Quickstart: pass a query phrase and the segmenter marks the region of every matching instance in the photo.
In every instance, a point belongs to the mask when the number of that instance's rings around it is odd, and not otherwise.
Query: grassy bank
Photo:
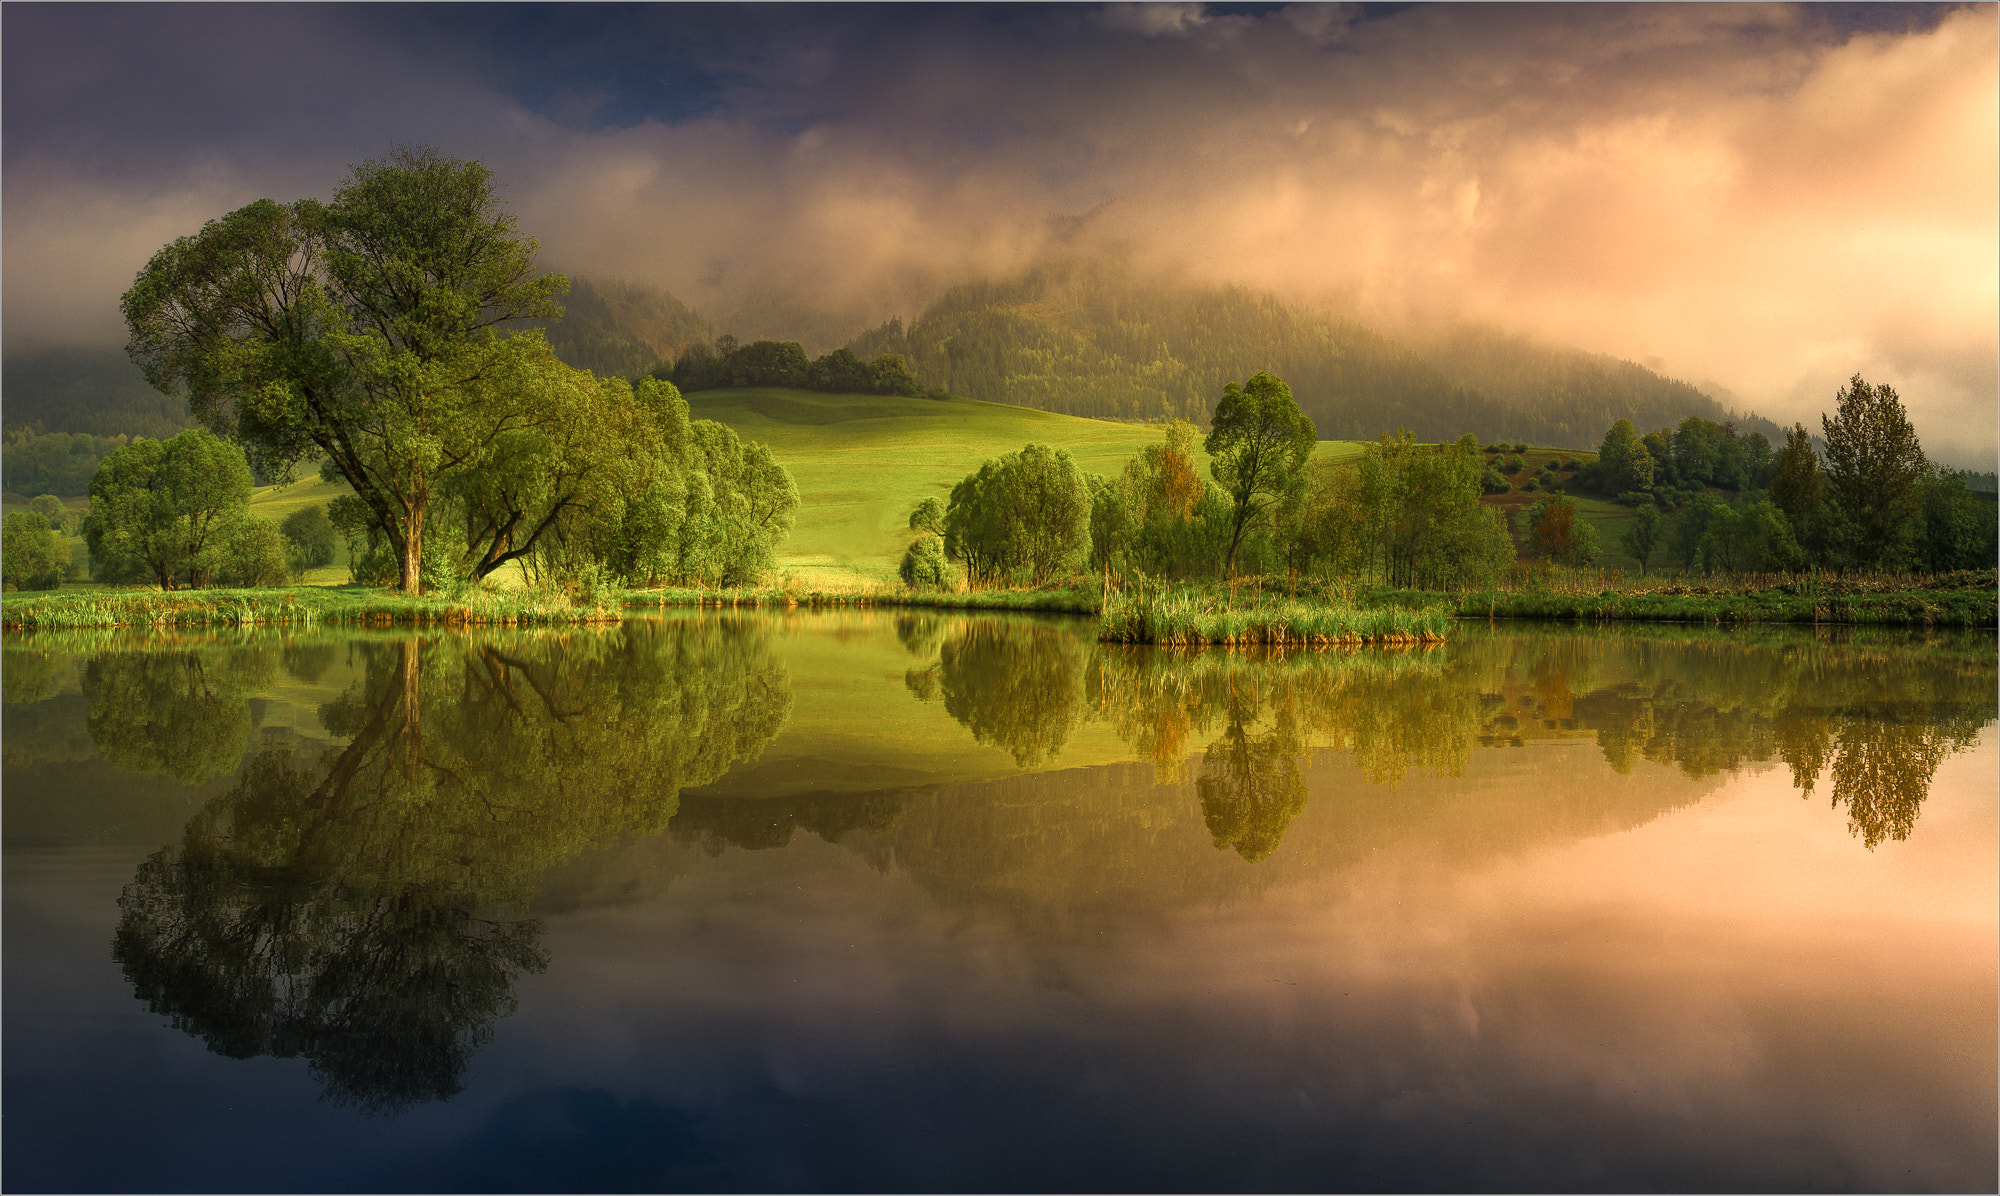
[[[895,607],[1098,616],[1103,639],[1115,642],[1180,645],[1421,643],[1443,640],[1453,619],[1514,619],[1603,623],[1654,622],[1718,625],[1781,624],[1987,628],[1996,626],[1996,570],[1940,575],[1772,575],[1700,582],[1628,582],[1613,571],[1545,574],[1521,570],[1496,589],[1451,594],[1367,586],[1308,587],[1288,595],[1277,582],[1240,581],[1236,586],[1147,583],[1111,591],[1108,605],[1100,585],[956,592],[911,591],[895,584],[824,590],[793,585],[729,590],[666,589],[618,592],[582,605],[561,592],[502,589],[418,599],[380,588],[304,586],[286,589],[181,591],[91,589],[7,594],[0,601],[0,626],[9,631],[44,629],[352,625],[490,626],[616,622],[621,608],[770,607],[785,609]]]
[[[1222,587],[1175,586],[1159,588],[1137,588],[1114,592],[1101,613],[1101,638],[1112,642],[1185,646],[1266,644],[1315,646],[1429,643],[1444,640],[1451,621],[1439,604],[1418,608],[1387,606],[1368,608],[1337,600],[1243,594],[1235,599]]]
[[[1415,609],[1445,600],[1456,618],[1496,618],[1592,622],[1650,621],[1739,626],[1764,623],[1986,628],[2000,625],[1994,569],[1939,575],[1879,574],[1760,575],[1703,581],[1626,581],[1613,575],[1524,578],[1518,584],[1449,595],[1385,588],[1357,589],[1352,596],[1358,606]]]
[[[294,588],[186,591],[97,590],[6,595],[0,602],[0,627],[8,631],[77,628],[167,627],[219,627],[265,625],[310,626],[321,624],[520,625],[618,621],[616,606],[579,606],[564,595],[523,591],[475,592],[455,597],[411,597],[391,590],[355,587],[298,587]]]

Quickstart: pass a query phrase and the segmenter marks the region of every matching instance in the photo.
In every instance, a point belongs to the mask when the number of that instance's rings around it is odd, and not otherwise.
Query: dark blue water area
[[[1864,1099],[1963,1136],[1967,1111],[1927,1084],[1923,1026],[1828,1043],[1823,1008],[1787,1028],[1777,1010],[1760,1015],[1756,1074],[1662,1099],[1656,1075],[1621,1085],[1535,1058],[1551,1010],[1489,1008],[1484,1033],[1464,1034],[1423,981],[1340,991],[1344,974],[1252,950],[1239,963],[1273,976],[1227,976],[1228,948],[1164,933],[1156,948],[1187,950],[1188,986],[1156,997],[1093,998],[1108,984],[1085,934],[1024,951],[1016,935],[904,904],[911,889],[814,840],[750,857],[724,877],[682,876],[689,904],[664,916],[647,904],[549,918],[550,973],[520,981],[520,1008],[469,1063],[458,1096],[376,1116],[331,1104],[303,1059],[222,1057],[140,1007],[105,956],[116,907],[49,898],[114,882],[130,859],[82,862],[17,852],[8,859],[5,1144],[7,1188],[18,1191],[1519,1190],[1842,1190],[1880,1187],[1880,1160],[1818,1111],[1799,1073],[1866,1074],[1885,1089]],[[1644,1031],[1572,997],[1593,1036],[1621,1036],[1639,1054]],[[1139,971],[1174,967],[1147,950]],[[1563,1001],[1545,990],[1526,1005]]]

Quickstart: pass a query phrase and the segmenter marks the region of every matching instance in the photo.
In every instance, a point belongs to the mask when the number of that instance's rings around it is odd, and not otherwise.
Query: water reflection
[[[193,782],[234,777],[126,886],[113,953],[141,1000],[224,1055],[305,1057],[331,1099],[382,1112],[452,1095],[470,1057],[512,1007],[516,979],[547,964],[528,905],[549,870],[621,839],[667,832],[708,852],[785,847],[801,829],[908,874],[945,905],[1003,904],[1036,917],[1219,900],[1251,887],[1346,867],[1386,843],[1412,836],[1495,847],[1634,825],[1691,796],[1562,780],[1492,805],[1484,790],[1435,782],[1465,776],[1475,754],[1555,739],[1590,744],[1617,775],[1650,760],[1695,779],[1781,762],[1806,796],[1823,785],[1867,849],[1912,835],[1939,762],[1970,745],[1995,713],[1996,661],[1989,637],[1719,637],[1646,630],[1595,635],[1464,633],[1443,649],[1354,652],[1182,652],[1096,644],[1075,624],[920,613],[894,618],[894,646],[907,668],[893,702],[923,701],[1028,772],[1055,765],[1080,742],[1120,743],[1136,768],[1028,775],[1006,783],[796,793],[754,801],[712,787],[735,763],[760,757],[789,718],[793,696],[765,619],[634,622],[607,631],[180,641],[73,656],[52,645],[7,647],[8,766],[32,741],[59,760],[74,757],[26,711],[80,703],[96,755],[119,768]],[[328,742],[256,731],[264,692],[282,676],[302,685],[354,679],[316,712]]]
[[[1023,768],[1056,758],[1083,714],[1083,677],[1091,643],[1072,628],[1040,623],[979,619],[960,621],[955,634],[939,638],[938,661],[931,669],[906,673],[906,684],[921,701],[941,697],[946,711],[972,733],[976,741],[1006,749]],[[922,642],[920,623],[901,636],[906,647]]]
[[[1582,636],[1465,633],[1443,649],[1314,653],[1185,651],[1101,645],[1056,626],[994,620],[904,619],[897,626],[903,647],[936,662],[907,672],[906,685],[922,701],[944,695],[946,710],[980,741],[1007,748],[1023,768],[1055,756],[1081,723],[1101,720],[1167,783],[1184,779],[1192,745],[1205,739],[1196,790],[1215,845],[1253,861],[1270,857],[1307,799],[1299,765],[1313,748],[1343,751],[1376,782],[1394,785],[1408,775],[1460,776],[1474,747],[1520,747],[1532,740],[1593,738],[1614,770],[1627,774],[1638,759],[1669,763],[1696,779],[1774,760],[1790,765],[1797,787],[1807,795],[1830,773],[1833,805],[1848,812],[1851,832],[1869,848],[1909,836],[1939,761],[1970,746],[1994,713],[1996,671],[1990,636],[1730,636],[1660,629]]]
[[[189,821],[180,844],[151,856],[122,895],[114,955],[142,1001],[225,1056],[304,1056],[331,1099],[380,1113],[455,1094],[466,1062],[513,1006],[513,980],[545,966],[538,923],[523,913],[539,876],[559,863],[628,835],[664,830],[682,788],[711,781],[738,760],[760,754],[788,717],[792,696],[758,625],[637,623],[602,633],[360,641],[365,677],[320,710],[323,726],[343,744],[312,754],[287,746],[254,754],[232,788]],[[186,723],[136,720],[103,724],[121,758],[142,766],[171,756]],[[188,693],[196,675],[170,660],[148,675],[168,694]],[[210,717],[235,726],[218,690]]]

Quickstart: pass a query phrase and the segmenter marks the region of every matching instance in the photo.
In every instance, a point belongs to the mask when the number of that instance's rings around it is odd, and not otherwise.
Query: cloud
[[[116,334],[115,298],[151,248],[244,197],[328,192],[350,162],[417,138],[493,165],[525,227],[567,268],[653,281],[714,312],[755,291],[788,293],[838,326],[915,313],[944,284],[1029,263],[1065,223],[1075,245],[1120,247],[1145,266],[1302,297],[1349,295],[1376,321],[1473,318],[1718,381],[1773,418],[1811,420],[1854,371],[1898,386],[1928,444],[1962,456],[1993,456],[2000,300],[1995,10],[1919,8],[1890,30],[1843,30],[1821,10],[1748,6],[1421,6],[1373,19],[1352,8],[1299,7],[1252,15],[1185,5],[1097,8],[923,7],[722,10],[699,7],[503,15],[492,30],[453,31],[445,8],[408,23],[365,8],[9,9],[5,10],[7,338]]]

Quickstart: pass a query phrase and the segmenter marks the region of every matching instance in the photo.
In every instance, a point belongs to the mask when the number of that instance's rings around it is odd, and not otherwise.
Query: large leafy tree
[[[945,555],[965,565],[970,581],[994,581],[1019,571],[1037,586],[1084,564],[1091,550],[1092,501],[1087,483],[1067,451],[1030,443],[1019,451],[985,463],[953,488],[944,518]]]
[[[1917,437],[1893,388],[1868,384],[1857,373],[1836,397],[1837,412],[1821,417],[1826,450],[1825,483],[1829,497],[1846,524],[1850,552],[1857,565],[1895,564],[1916,531],[1923,500],[1921,486],[1928,466]]]
[[[202,429],[192,429],[166,441],[141,440],[119,449],[106,459],[91,484],[91,509],[83,528],[98,581],[152,581],[163,589],[204,588],[224,565],[229,541],[246,523],[253,479],[241,449]]]
[[[259,200],[160,250],[121,301],[130,334],[128,350],[155,388],[187,398],[192,413],[217,432],[239,438],[267,471],[282,473],[304,458],[324,455],[329,469],[348,482],[396,551],[402,588],[419,588],[425,526],[435,494],[456,474],[485,465],[506,433],[550,419],[549,388],[523,384],[522,375],[548,354],[539,332],[509,332],[510,320],[556,317],[565,279],[534,270],[535,244],[500,209],[489,170],[420,146],[358,165],[330,203]]]
[[[1246,529],[1272,506],[1298,494],[1303,489],[1305,464],[1317,440],[1315,425],[1301,411],[1284,381],[1266,372],[1258,372],[1242,387],[1230,382],[1216,408],[1205,447],[1211,458],[1211,474],[1233,504],[1230,538],[1225,561],[1225,570],[1233,572],[1236,555]]]

